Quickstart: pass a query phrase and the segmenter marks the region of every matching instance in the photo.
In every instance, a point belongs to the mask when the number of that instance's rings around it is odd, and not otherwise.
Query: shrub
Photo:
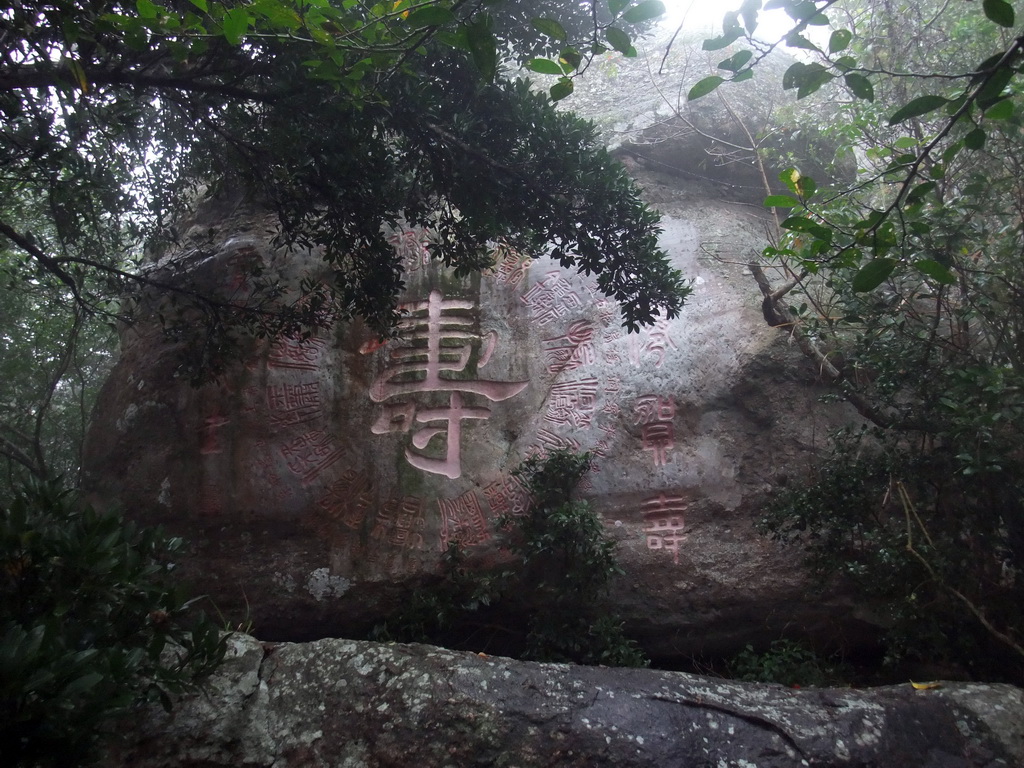
[[[169,584],[173,555],[181,546],[181,540],[165,538],[160,531],[141,529],[123,522],[117,515],[96,512],[50,482],[23,488],[0,512],[0,761],[5,766],[77,766],[92,763],[113,719],[141,700],[157,698],[170,708],[170,695],[181,691],[218,666],[225,652],[226,635],[200,615],[186,627],[183,622],[191,603]]]
[[[606,594],[610,581],[621,572],[616,561],[614,544],[605,537],[602,522],[586,502],[571,499],[573,492],[590,467],[590,456],[561,449],[543,457],[530,457],[515,472],[531,494],[531,506],[524,516],[504,516],[498,524],[506,532],[513,564],[487,573],[469,569],[465,550],[455,544],[446,552],[444,574],[436,587],[414,594],[399,615],[373,630],[377,639],[427,642],[454,647],[480,647],[480,643],[495,641],[503,652],[523,659],[617,666],[646,666],[648,660],[624,634],[621,621],[608,612]]]

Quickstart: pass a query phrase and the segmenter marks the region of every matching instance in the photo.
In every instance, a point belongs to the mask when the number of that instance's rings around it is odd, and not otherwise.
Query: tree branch
[[[37,261],[47,271],[54,275],[70,289],[76,301],[80,304],[84,304],[79,292],[79,286],[72,276],[64,270],[56,259],[49,256],[31,241],[27,236],[20,233],[4,222],[0,220],[0,233],[6,237],[18,247]]]

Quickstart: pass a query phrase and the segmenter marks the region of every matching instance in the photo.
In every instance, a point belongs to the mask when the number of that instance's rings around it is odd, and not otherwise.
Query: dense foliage
[[[769,648],[758,654],[750,644],[729,661],[727,670],[729,678],[752,682],[765,682],[786,685],[797,688],[808,687],[842,686],[849,684],[851,670],[836,658],[824,658],[804,643],[784,638],[772,642]]]
[[[816,371],[863,414],[870,428],[844,432],[804,485],[797,482],[778,498],[762,524],[774,537],[801,542],[818,574],[850,578],[889,612],[891,657],[944,661],[976,675],[1024,680],[1024,460],[1019,437],[1024,427],[1024,205],[1022,80],[1024,43],[1012,4],[999,0],[981,3],[910,0],[803,2],[785,0],[764,5],[784,8],[794,22],[784,41],[802,54],[782,81],[802,101],[778,119],[814,137],[809,146],[828,147],[826,156],[797,158],[779,177],[784,190],[767,189],[766,206],[791,214],[777,217],[778,238],[751,267],[762,291],[765,319],[786,331],[813,361]],[[746,79],[773,45],[752,38],[761,4],[747,1],[738,14],[727,17],[723,36],[704,44],[714,51],[747,39],[752,44],[731,49],[721,65],[730,79]],[[800,167],[826,166],[834,180],[856,173],[850,185],[820,187]],[[691,99],[721,86],[726,77],[715,75],[693,86]]]
[[[243,185],[272,204],[281,216],[281,243],[320,248],[333,273],[328,288],[335,316],[361,315],[382,333],[392,327],[402,271],[383,227],[401,222],[436,229],[435,255],[460,270],[479,269],[488,242],[501,238],[532,253],[552,249],[563,264],[596,273],[602,290],[622,301],[627,324],[648,323],[659,309],[676,313],[686,290],[656,245],[657,216],[644,207],[621,169],[603,154],[586,124],[554,112],[550,101],[499,75],[499,64],[517,61],[533,38],[557,39],[569,34],[553,20],[526,36],[515,4],[504,24],[495,25],[478,3],[402,2],[380,6],[315,2],[206,3],[20,3],[0,15],[5,50],[0,60],[0,161],[6,205],[0,223],[6,245],[94,310],[110,290],[94,279],[148,282],[128,265],[141,237],[173,238],[173,221],[198,186]],[[272,332],[315,321],[315,315],[300,316],[260,305],[256,313],[237,307],[234,318]],[[638,15],[616,3],[614,16],[644,20],[659,4]],[[583,8],[569,3],[566,16],[579,27]]]
[[[525,515],[502,518],[511,562],[497,569],[467,568],[467,553],[456,544],[447,553],[444,577],[433,589],[419,591],[396,617],[377,628],[376,635],[382,639],[423,642],[492,652],[533,660],[640,667],[648,662],[623,631],[621,622],[608,610],[607,591],[611,580],[621,573],[616,560],[614,543],[606,539],[602,520],[585,502],[572,499],[573,492],[590,467],[590,456],[560,449],[545,456],[532,456],[516,472],[530,493],[531,503]]]
[[[382,335],[392,330],[403,277],[400,259],[388,239],[389,227],[423,225],[434,231],[433,256],[462,272],[486,267],[495,242],[534,255],[548,252],[566,265],[596,275],[601,289],[622,302],[625,324],[632,328],[678,311],[689,289],[657,245],[658,217],[641,203],[632,182],[598,145],[591,128],[508,74],[524,62],[535,71],[560,70],[555,96],[568,95],[574,77],[596,53],[613,48],[632,54],[631,36],[663,10],[659,0],[566,3],[544,0],[475,1],[425,0],[378,4],[300,0],[53,3],[31,0],[0,10],[0,260],[5,283],[0,340],[12,392],[0,405],[0,449],[9,475],[68,473],[73,483],[78,440],[51,458],[50,424],[61,414],[83,421],[102,367],[83,361],[112,343],[104,323],[131,322],[140,295],[172,300],[176,309],[165,317],[169,334],[196,342],[183,352],[181,374],[198,381],[214,377],[239,349],[239,334],[301,335],[326,322],[360,316]],[[248,274],[249,295],[212,295],[153,259],[177,247],[202,257],[175,224],[200,195],[241,189],[277,213],[276,242],[283,248],[313,248],[323,255],[324,267],[297,291],[285,291],[274,274]],[[26,374],[27,349],[39,341],[47,349],[36,373]]]
[[[113,718],[126,712],[138,701],[157,697],[169,707],[171,694],[182,691],[218,665],[224,656],[226,636],[212,623],[198,616],[186,622],[189,605],[169,583],[173,556],[182,542],[164,538],[159,531],[136,529],[113,515],[97,513],[52,484],[38,483],[23,490],[0,510],[0,759],[5,766],[73,766],[90,763],[104,736],[110,736]]]

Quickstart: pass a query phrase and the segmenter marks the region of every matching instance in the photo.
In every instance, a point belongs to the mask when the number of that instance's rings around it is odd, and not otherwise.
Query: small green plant
[[[605,537],[602,521],[587,502],[572,499],[573,492],[591,467],[591,455],[559,450],[544,456],[532,456],[522,463],[515,473],[529,490],[532,504],[523,518],[504,517],[501,522],[510,532],[510,549],[521,561],[518,588],[538,601],[543,608],[530,616],[524,658],[617,666],[646,666],[647,659],[624,634],[621,621],[608,613],[605,598],[611,580],[622,573],[615,556],[615,544]]]
[[[830,658],[823,658],[806,644],[788,639],[779,639],[772,642],[768,650],[758,654],[750,644],[732,659],[728,666],[730,677],[747,682],[770,682],[797,687],[841,685],[850,675],[840,662]]]
[[[601,520],[586,503],[572,499],[573,492],[590,467],[590,455],[558,450],[549,455],[527,459],[515,472],[531,494],[531,507],[525,515],[501,517],[498,524],[506,532],[514,563],[490,573],[469,569],[465,550],[454,544],[445,555],[443,576],[434,588],[416,593],[397,616],[373,630],[377,639],[429,642],[456,647],[473,647],[496,638],[503,653],[525,659],[616,666],[646,666],[646,658],[623,632],[622,623],[607,611],[606,593],[611,579],[621,573],[616,561],[614,543],[606,539]]]
[[[114,515],[96,512],[50,482],[26,487],[0,510],[0,754],[4,767],[83,766],[92,762],[112,720],[140,700],[156,698],[169,708],[171,697],[216,668],[225,654],[226,638],[218,626],[199,615],[186,629],[183,622],[190,605],[178,591],[168,586],[172,555],[181,547],[181,540],[165,538],[159,531],[138,529]]]
[[[792,483],[774,497],[758,525],[761,532],[777,540],[799,546],[815,579],[823,585],[839,581],[853,587],[865,601],[886,616],[888,624],[884,639],[888,667],[922,663],[943,665],[952,674],[1019,683],[1024,676],[1022,585],[1017,575],[1022,547],[1020,511],[1024,495],[1017,452],[1001,449],[1004,467],[974,472],[961,458],[955,438],[925,449],[877,430],[861,432],[845,431],[834,436],[832,450],[803,482]],[[972,442],[979,453],[987,446],[984,440]]]

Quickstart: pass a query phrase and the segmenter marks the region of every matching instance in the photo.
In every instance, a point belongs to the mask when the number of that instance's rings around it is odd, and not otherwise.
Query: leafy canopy
[[[751,267],[762,292],[765,319],[792,337],[839,394],[858,408],[869,427],[836,436],[827,457],[805,479],[781,492],[763,522],[764,530],[783,540],[800,542],[817,574],[849,578],[891,613],[890,658],[947,661],[971,675],[1024,680],[1024,484],[1024,462],[1019,437],[1024,427],[1024,115],[1022,108],[1024,37],[1011,2],[890,2],[773,0],[747,3],[724,21],[723,35],[704,44],[706,50],[724,50],[721,72],[696,83],[689,96],[696,99],[732,81],[753,77],[758,63],[783,41],[801,53],[782,81],[798,97],[789,119],[827,155],[795,157],[764,202],[776,214],[777,238]],[[774,43],[755,38],[760,11],[782,7],[793,21],[791,30]],[[825,166],[831,179],[813,179],[802,169]]]
[[[58,440],[81,432],[113,339],[110,326],[154,305],[177,307],[164,317],[168,334],[186,341],[181,372],[197,381],[215,376],[240,348],[239,335],[308,334],[328,318],[362,317],[382,336],[392,329],[404,276],[387,228],[420,225],[431,229],[433,255],[463,272],[485,267],[495,244],[534,255],[549,252],[567,266],[595,274],[602,289],[622,302],[625,322],[630,328],[678,311],[689,289],[657,246],[658,217],[641,203],[634,185],[597,143],[592,129],[507,74],[524,62],[556,62],[563,92],[594,55],[612,44],[631,50],[630,37],[662,8],[658,2],[567,3],[560,0],[525,0],[500,3],[430,0],[375,3],[320,0],[69,2],[30,0],[0,10],[0,255],[3,372],[10,392],[0,405],[0,453],[8,460],[7,480],[65,473],[73,483],[79,440]],[[191,239],[179,223],[199,196],[244,191],[276,214],[272,233],[281,249],[309,248],[321,253],[324,265],[293,292],[274,274],[246,275],[250,293],[217,294],[158,258],[172,251],[183,264],[207,258],[209,244]]]
[[[484,266],[488,243],[500,240],[534,254],[549,250],[565,265],[597,274],[600,287],[621,302],[629,328],[678,311],[688,289],[656,243],[658,217],[643,205],[623,172],[598,145],[590,127],[503,74],[506,66],[556,55],[566,84],[609,35],[621,44],[630,26],[656,16],[661,3],[582,5],[538,2],[537,13],[562,13],[562,20],[532,14],[534,5],[436,1],[382,3],[270,0],[249,3],[219,2],[56,3],[27,1],[0,13],[5,50],[0,56],[0,168],[0,188],[13,203],[0,212],[0,234],[6,247],[25,260],[25,268],[58,280],[73,299],[93,311],[111,311],[105,301],[131,283],[182,295],[215,320],[242,324],[261,333],[295,332],[316,322],[294,297],[283,301],[272,285],[244,306],[176,287],[138,268],[139,243],[175,242],[174,221],[202,189],[245,187],[280,215],[279,244],[318,248],[332,273],[325,284],[334,317],[362,316],[381,334],[391,328],[403,274],[383,228],[403,224],[428,226],[437,232],[435,255],[460,271]],[[591,42],[583,53],[569,47],[569,36]]]

